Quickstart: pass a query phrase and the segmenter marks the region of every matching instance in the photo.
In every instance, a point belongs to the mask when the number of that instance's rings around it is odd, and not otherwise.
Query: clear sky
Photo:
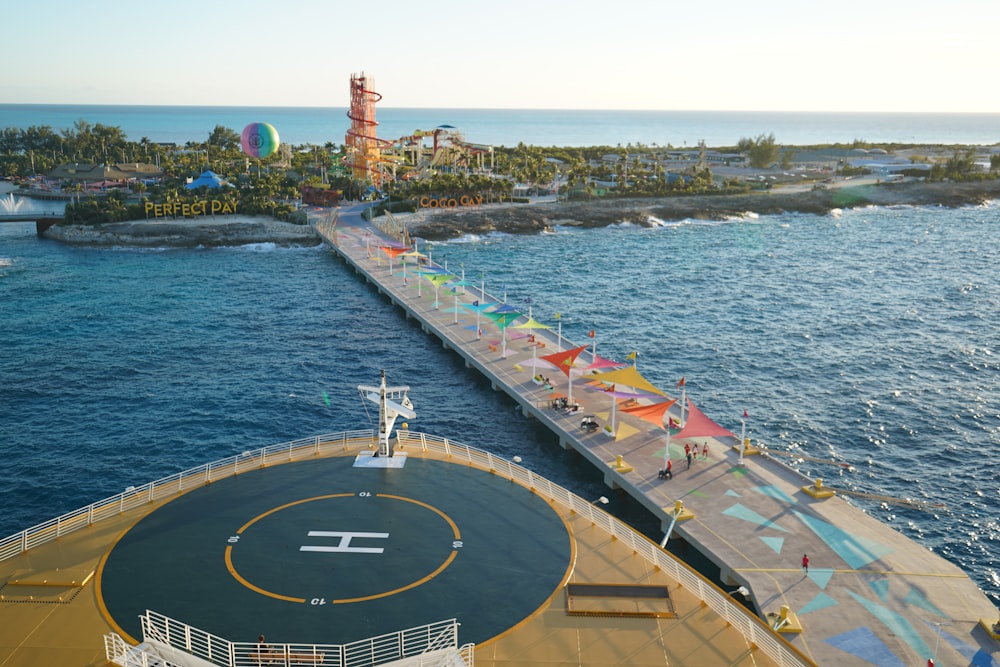
[[[125,2],[98,0],[35,0],[8,3],[2,11],[0,103],[151,104],[347,107],[350,74],[363,71],[374,79],[384,107],[849,111],[1000,112],[995,30],[1000,24],[1000,0],[497,0],[356,0],[186,0]]]

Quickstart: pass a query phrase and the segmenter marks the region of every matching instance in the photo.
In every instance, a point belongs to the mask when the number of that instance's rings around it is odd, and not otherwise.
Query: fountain
[[[16,199],[13,193],[8,193],[7,197],[0,198],[0,210],[8,214],[12,214],[17,212],[26,201],[22,199]]]

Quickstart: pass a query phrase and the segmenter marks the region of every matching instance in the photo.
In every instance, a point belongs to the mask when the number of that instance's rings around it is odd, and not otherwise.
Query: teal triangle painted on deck
[[[854,593],[848,589],[846,592],[850,595],[874,617],[892,631],[896,636],[904,641],[919,655],[932,655],[931,650],[926,644],[907,619],[896,612]],[[864,619],[858,619],[859,623]]]
[[[796,612],[800,615],[806,614],[810,612],[820,610],[828,607],[837,605],[838,603],[835,599],[823,592],[821,592]]]
[[[817,535],[853,569],[861,569],[872,562],[892,553],[892,549],[868,539],[853,535],[844,530],[822,520],[793,510],[794,515]]]
[[[778,537],[761,537],[760,539],[777,554],[780,554],[783,546],[784,538]]]
[[[886,602],[888,598],[889,580],[887,577],[882,577],[868,582],[870,586],[883,602]]]
[[[908,604],[919,607],[937,615],[938,616],[943,618],[946,616],[934,605],[918,590],[911,586],[909,591],[904,597],[904,601]]]
[[[723,511],[722,514],[753,523],[762,526],[770,527],[783,532],[789,532],[788,530],[773,522],[754,511],[738,503]]]
[[[727,489],[724,495],[728,496],[741,497],[739,493],[731,489]]]
[[[820,589],[825,590],[836,570],[829,568],[810,568],[808,576]]]
[[[754,490],[767,496],[791,504],[795,504],[796,500],[788,495],[778,487],[773,485],[768,485],[766,486],[762,486],[754,487]]]
[[[864,662],[881,667],[907,667],[868,627],[860,627],[829,638],[825,642],[835,647],[859,658]]]

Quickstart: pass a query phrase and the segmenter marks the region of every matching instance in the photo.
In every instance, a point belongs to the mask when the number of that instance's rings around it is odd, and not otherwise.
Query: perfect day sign
[[[164,203],[160,204],[149,202],[145,202],[145,212],[147,217],[190,217],[195,216],[236,214],[237,203],[218,200],[202,200],[193,202],[181,203]]]

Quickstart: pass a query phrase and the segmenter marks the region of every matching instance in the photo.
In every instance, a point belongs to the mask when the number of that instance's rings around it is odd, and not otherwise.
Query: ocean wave
[[[511,234],[504,232],[497,231],[484,234],[464,234],[448,240],[444,243],[459,245],[477,243],[512,236]]]

